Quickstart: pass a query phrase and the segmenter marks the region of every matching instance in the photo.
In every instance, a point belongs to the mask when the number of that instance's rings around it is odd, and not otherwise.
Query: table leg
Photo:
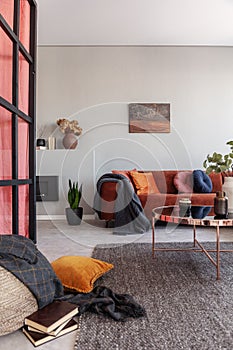
[[[217,274],[217,278],[215,279],[219,280],[220,278],[220,238],[219,229],[219,225],[217,225],[216,228],[216,264]]]
[[[193,245],[195,248],[196,242],[196,226],[194,223],[193,228]]]
[[[154,251],[155,245],[155,231],[154,233],[155,220],[153,216],[152,219],[152,255],[154,259],[155,255],[155,249]]]

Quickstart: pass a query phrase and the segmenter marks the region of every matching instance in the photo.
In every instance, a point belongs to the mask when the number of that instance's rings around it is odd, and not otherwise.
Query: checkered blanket
[[[21,281],[26,285],[36,298],[38,303],[38,307],[41,308],[50,303],[55,299],[63,295],[63,288],[60,281],[54,272],[49,262],[41,252],[37,249],[35,244],[29,239],[19,235],[0,235],[0,265],[12,273]]]

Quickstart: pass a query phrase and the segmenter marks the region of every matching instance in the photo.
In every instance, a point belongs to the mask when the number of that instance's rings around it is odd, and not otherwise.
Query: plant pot
[[[66,218],[69,225],[80,225],[82,220],[83,212],[83,208],[81,207],[76,208],[78,209],[67,208],[65,209],[66,213]]]

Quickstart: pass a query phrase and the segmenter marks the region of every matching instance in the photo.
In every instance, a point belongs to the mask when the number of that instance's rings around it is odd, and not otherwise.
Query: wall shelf
[[[60,151],[65,152],[63,151],[67,152],[68,150],[68,152],[72,151],[76,151],[74,150],[60,149],[57,149],[53,150],[35,150],[40,153],[44,152],[48,153],[46,152],[55,152],[53,151],[57,152]]]

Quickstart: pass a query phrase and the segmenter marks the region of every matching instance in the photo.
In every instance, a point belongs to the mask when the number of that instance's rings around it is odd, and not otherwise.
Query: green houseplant
[[[229,141],[225,144],[229,146],[230,146],[231,151],[227,154],[223,155],[220,153],[215,152],[211,155],[208,154],[206,158],[203,163],[203,167],[206,169],[206,173],[209,174],[212,172],[219,173],[228,171],[232,169],[233,155],[233,141]]]
[[[78,184],[78,182],[73,182],[73,184],[70,178],[69,180],[68,200],[70,207],[66,209],[66,215],[67,221],[69,225],[79,225],[81,222],[83,214],[83,208],[79,206],[82,195],[82,184],[79,189]]]
[[[206,169],[206,173],[209,174],[212,172],[219,173],[223,173],[223,181],[222,190],[226,195],[228,198],[228,213],[233,213],[233,179],[232,175],[233,167],[233,141],[229,141],[225,144],[229,146],[230,146],[230,152],[227,154],[223,155],[219,153],[215,152],[211,155],[207,155],[207,157],[203,163],[204,168]]]

